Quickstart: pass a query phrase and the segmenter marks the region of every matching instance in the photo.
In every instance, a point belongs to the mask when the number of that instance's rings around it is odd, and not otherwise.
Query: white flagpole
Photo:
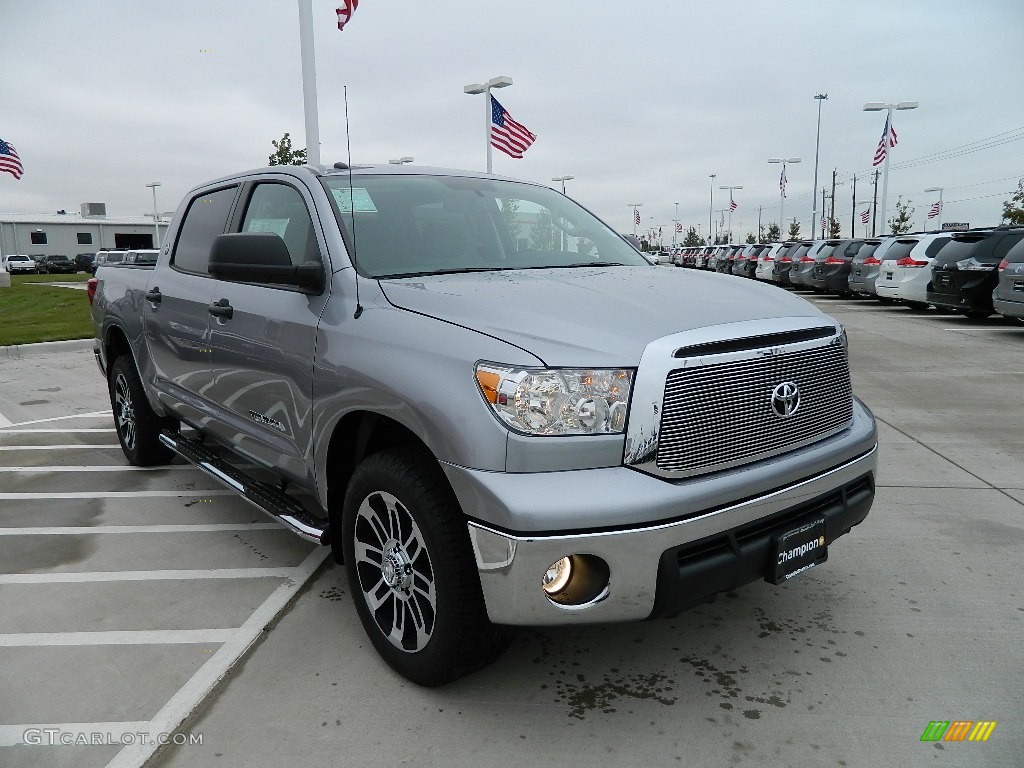
[[[318,120],[312,5],[312,0],[298,0],[300,43],[306,139],[307,164],[320,165],[320,144]]]

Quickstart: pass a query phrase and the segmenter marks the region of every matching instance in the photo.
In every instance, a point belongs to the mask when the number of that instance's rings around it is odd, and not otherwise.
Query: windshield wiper
[[[415,272],[408,272],[380,275],[374,277],[374,279],[393,279],[437,275],[500,271],[511,269],[511,267],[504,267],[491,266],[487,267],[473,267],[453,268]]]

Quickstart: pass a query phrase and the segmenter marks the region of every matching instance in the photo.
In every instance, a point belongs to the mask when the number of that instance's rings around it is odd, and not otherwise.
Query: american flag
[[[896,146],[898,142],[898,138],[894,128],[891,124],[891,115],[887,115],[885,126],[883,133],[876,149],[873,163],[873,167],[877,166],[884,162],[888,153],[888,149]]]
[[[675,229],[676,233],[682,233],[683,229],[682,223],[678,222],[675,225]]]
[[[516,159],[521,159],[524,153],[536,139],[536,135],[531,132],[523,125],[515,121],[492,94],[491,99],[491,146],[503,152]]]
[[[929,212],[927,216],[929,219],[937,217],[940,214],[942,206],[940,202],[933,203]]]
[[[0,139],[0,172],[6,172],[12,174],[16,179],[20,179],[23,174],[23,167],[17,152],[13,146]]]
[[[862,211],[860,217],[863,224],[868,224],[870,219],[870,209],[866,209]]]
[[[738,205],[735,201],[731,199],[729,208],[730,212],[734,211],[737,209]]]
[[[337,25],[339,30],[343,30],[345,25],[347,24],[358,5],[359,0],[342,0],[342,5],[336,9],[337,17]]]
[[[785,166],[783,163],[782,171],[780,177],[780,189],[782,197],[784,198],[786,197],[785,188],[787,181],[785,173]]]
[[[637,226],[641,223],[641,217],[638,210],[634,208],[634,221]]]

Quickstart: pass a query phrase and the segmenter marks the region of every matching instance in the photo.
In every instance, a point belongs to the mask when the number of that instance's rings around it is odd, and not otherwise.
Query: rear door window
[[[208,273],[210,251],[214,238],[224,233],[230,209],[238,187],[234,186],[202,194],[192,200],[186,213],[179,233],[172,261],[173,266],[180,270],[204,275]]]

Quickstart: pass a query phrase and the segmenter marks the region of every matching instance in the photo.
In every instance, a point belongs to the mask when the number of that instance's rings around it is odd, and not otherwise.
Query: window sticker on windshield
[[[246,232],[266,232],[275,233],[283,239],[285,235],[290,219],[286,218],[259,218],[250,220],[246,227]]]
[[[376,213],[377,210],[369,194],[365,188],[340,188],[332,187],[331,191],[339,210],[343,213],[347,213],[353,211],[353,206],[355,212],[367,212]]]

